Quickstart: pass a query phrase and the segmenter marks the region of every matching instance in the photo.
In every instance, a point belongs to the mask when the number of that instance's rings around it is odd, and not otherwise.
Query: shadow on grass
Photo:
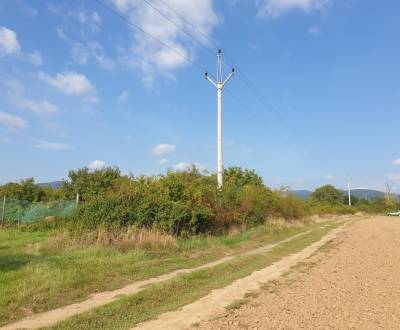
[[[30,255],[11,255],[9,256],[0,256],[0,272],[16,271],[17,270],[29,263],[33,261],[33,257]]]

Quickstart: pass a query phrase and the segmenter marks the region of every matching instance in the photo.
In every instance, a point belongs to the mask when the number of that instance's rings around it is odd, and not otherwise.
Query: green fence
[[[20,224],[27,224],[42,220],[51,217],[66,217],[72,214],[76,206],[76,201],[71,201],[61,200],[45,202],[32,202],[4,197],[0,199],[0,210],[1,222],[16,222]]]

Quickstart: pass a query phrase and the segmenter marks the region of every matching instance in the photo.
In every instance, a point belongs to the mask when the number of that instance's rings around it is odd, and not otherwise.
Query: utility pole
[[[223,88],[227,82],[231,79],[235,72],[234,68],[224,81],[222,77],[222,53],[219,48],[217,56],[217,80],[215,83],[206,71],[205,75],[205,79],[209,81],[213,85],[217,88],[217,185],[218,189],[221,189],[223,185],[223,162],[222,139],[222,92]]]
[[[352,205],[351,200],[351,192],[350,181],[348,181],[348,204],[351,208]]]

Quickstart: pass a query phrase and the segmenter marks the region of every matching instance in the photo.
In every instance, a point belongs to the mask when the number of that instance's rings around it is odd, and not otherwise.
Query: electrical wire
[[[239,68],[226,52],[224,52],[226,60],[222,60],[227,64],[235,67],[237,75],[243,84],[255,97],[266,110],[273,115],[275,119],[291,133],[297,142],[301,141],[291,129],[287,125],[277,110],[271,105],[267,103],[261,93],[254,85],[244,72]],[[103,7],[125,21],[127,23],[166,47],[189,63],[193,65],[204,72],[208,71],[207,69],[195,61],[145,30],[131,20],[100,0],[94,0]],[[213,55],[215,54],[215,49],[207,45],[174,21],[165,14],[157,7],[148,0],[143,0],[144,2],[161,16],[180,30]],[[200,31],[187,19],[170,5],[163,0],[157,0],[161,3],[173,13],[191,27],[195,31],[207,38],[209,38]],[[244,108],[251,109],[242,102],[231,93],[230,94]],[[254,111],[250,111],[254,114]]]
[[[204,43],[195,37],[192,33],[188,32],[185,28],[179,25],[172,20],[159,9],[157,7],[147,0],[143,0],[146,4],[154,10],[160,15],[167,20],[173,25],[179,29],[195,41],[205,49],[211,53],[213,55],[215,55],[215,51]],[[170,6],[167,6],[165,2],[161,1],[169,9],[172,11]],[[179,17],[183,19],[183,16],[179,16]],[[177,15],[175,11],[172,12]],[[191,23],[188,25],[193,26]],[[185,22],[189,22],[186,19]]]
[[[192,64],[202,71],[204,72],[207,71],[204,67],[184,54],[174,48],[165,42],[156,37],[142,28],[137,24],[135,23],[130,19],[121,14],[117,11],[100,0],[93,0],[95,1],[104,8],[109,11],[123,20],[128,24],[132,26],[143,33],[144,34],[150,37],[169,49],[170,50],[185,60],[189,63]]]

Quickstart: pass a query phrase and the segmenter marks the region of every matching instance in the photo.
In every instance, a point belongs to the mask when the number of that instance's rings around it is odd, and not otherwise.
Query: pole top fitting
[[[221,54],[222,50],[220,49],[218,49],[218,54]]]
[[[208,77],[208,72],[206,71],[204,75],[204,78],[207,79]]]
[[[232,68],[231,72],[234,73],[235,73],[235,68]]]

